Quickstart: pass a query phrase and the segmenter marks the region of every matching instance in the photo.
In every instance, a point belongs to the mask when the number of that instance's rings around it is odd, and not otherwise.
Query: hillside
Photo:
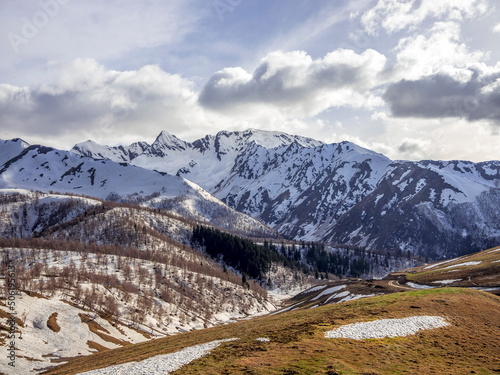
[[[327,304],[338,303],[368,297],[393,293],[402,291],[437,288],[447,286],[468,288],[485,291],[493,294],[500,295],[500,248],[497,247],[468,255],[443,261],[394,272],[380,279],[359,279],[349,278],[314,286],[301,292],[289,300],[286,307],[278,311],[278,313],[287,311],[308,309]]]
[[[393,273],[391,276],[398,279],[399,283],[408,285],[415,288],[447,286],[476,288],[500,295],[500,247],[490,249],[469,255],[413,268],[400,272]]]
[[[222,343],[203,358],[195,360],[174,374],[359,374],[400,374],[405,373],[436,374],[454,374],[475,373],[492,374],[500,371],[500,315],[490,313],[500,309],[500,298],[480,291],[452,288],[413,291],[363,299],[310,309],[256,318],[251,320],[156,340],[94,355],[91,362],[84,358],[73,360],[46,373],[55,375],[72,374],[131,361],[139,361],[203,343],[232,338],[237,340]],[[326,332],[348,324],[386,319],[402,319],[417,316],[427,316],[443,318],[448,323],[445,327],[423,330],[405,337],[357,340],[341,338],[335,339],[325,337]],[[160,369],[162,362],[154,362]]]
[[[17,366],[21,374],[56,364],[64,358],[74,357],[171,334],[209,327],[241,318],[265,313],[275,310],[274,301],[262,286],[269,281],[281,294],[308,287],[315,282],[314,277],[284,265],[285,257],[268,262],[259,283],[238,271],[241,262],[231,267],[216,256],[211,257],[202,248],[194,249],[191,243],[194,227],[205,222],[169,211],[75,195],[35,192],[18,189],[0,191],[0,285],[2,292],[0,302],[0,346],[8,346],[10,334],[15,334],[18,351]],[[15,315],[14,331],[10,332],[9,318],[13,311]],[[233,233],[241,233],[244,228],[235,223]],[[7,300],[12,289],[14,301]],[[249,239],[238,239],[252,244]]]
[[[458,256],[471,249],[483,249],[500,243],[500,215],[494,208],[500,206],[500,161],[476,163],[465,161],[394,161],[380,154],[348,142],[329,144],[283,133],[249,130],[242,132],[222,132],[189,143],[163,131],[151,145],[144,142],[118,147],[102,146],[90,141],[76,145],[71,152],[101,160],[113,160],[181,176],[194,182],[233,208],[260,220],[291,239],[347,244],[369,249],[402,250],[434,260]]]
[[[499,276],[500,248],[493,248],[466,256],[393,273],[380,280],[344,279],[311,287],[294,296],[281,308],[264,317],[204,331],[213,333],[186,335],[187,345],[173,337],[169,339],[181,346],[190,346],[230,338],[239,338],[233,342],[213,344],[224,346],[224,352],[214,350],[214,360],[209,356],[183,368],[178,373],[229,373],[280,374],[285,373],[310,374],[398,374],[406,372],[461,374],[473,368],[487,374],[500,370],[498,314],[493,312],[500,311],[500,299],[494,295],[500,290]],[[403,319],[421,319],[415,327],[426,327],[426,319],[443,319],[445,327],[417,333],[403,338],[372,339],[359,341],[339,339],[332,346],[329,340],[321,341],[321,333],[355,322],[372,322],[379,325],[373,331],[367,326],[357,333],[356,337],[372,332],[376,335],[394,330],[398,336],[414,323],[399,324],[390,320],[385,323],[384,319]],[[168,339],[164,346],[141,347],[141,359],[162,353],[169,344]],[[180,360],[166,357],[162,363],[168,368]],[[450,272],[461,276],[463,281],[448,282]],[[469,288],[438,288],[443,285],[455,285]],[[206,353],[196,346],[187,352]],[[446,366],[455,368],[457,372],[443,372]],[[370,372],[366,372],[370,363],[376,365]],[[113,352],[115,360],[121,356],[120,352]],[[341,329],[348,331],[355,329],[349,326]],[[158,365],[158,358],[149,361]],[[480,348],[482,355],[474,354]],[[358,357],[366,357],[365,363]],[[457,344],[461,349],[455,353]],[[412,352],[414,344],[418,350]],[[417,283],[426,280],[427,284]]]
[[[48,367],[64,358],[89,354],[93,352],[180,332],[209,327],[236,319],[275,310],[265,290],[249,279],[244,286],[240,276],[208,258],[202,254],[175,242],[157,238],[148,250],[141,250],[130,246],[85,244],[75,242],[48,240],[4,240],[0,241],[1,276],[0,283],[3,290],[17,292],[12,301],[5,296],[0,302],[0,344],[7,347],[9,330],[9,313],[15,312],[16,321],[17,367],[25,373],[34,368]],[[7,282],[14,283],[7,288]]]

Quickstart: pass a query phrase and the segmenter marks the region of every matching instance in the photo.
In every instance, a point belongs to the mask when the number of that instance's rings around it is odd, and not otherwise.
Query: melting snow
[[[456,259],[446,260],[444,261],[429,265],[423,268],[426,269],[430,269],[444,264],[459,260],[462,258],[458,258]]]
[[[256,339],[256,341],[263,342],[270,342],[270,339],[266,337],[260,337]]]
[[[483,262],[481,261],[468,261],[470,262],[465,262],[458,264],[448,266],[442,269],[447,269],[456,267],[467,266],[472,266],[477,265]]]
[[[337,286],[331,287],[324,290],[312,299],[311,301],[317,300],[323,296],[331,294],[340,290],[346,287],[346,285],[339,285]]]
[[[321,290],[322,289],[326,286],[323,285],[319,285],[321,286],[316,286],[309,289],[305,291],[300,293],[301,294],[309,293]]]
[[[437,283],[444,284],[451,284],[455,282],[462,281],[462,279],[447,279],[449,280],[444,280],[436,281]]]
[[[329,303],[332,300],[338,298],[340,298],[351,295],[349,291],[345,291],[340,293],[334,294],[328,298],[325,302],[325,304]],[[341,302],[340,300],[339,302]]]
[[[91,371],[80,373],[80,375],[127,375],[131,374],[142,375],[165,375],[177,370],[195,360],[207,355],[214,349],[218,347],[221,343],[230,341],[239,340],[236,338],[230,338],[232,339],[218,340],[203,344],[188,347],[180,351],[168,354],[155,356],[139,362],[131,362]]]
[[[430,289],[435,288],[434,286],[424,285],[413,283],[411,282],[407,282],[406,285],[415,289]]]
[[[377,296],[378,294],[361,295],[359,294],[351,294],[342,299],[343,300],[338,301],[338,303],[343,302],[355,300],[363,298]]]
[[[444,318],[437,316],[415,316],[401,319],[385,319],[368,322],[364,322],[345,325],[325,333],[325,338],[346,338],[360,340],[374,338],[401,337],[415,334],[419,331],[448,326],[449,325]]]

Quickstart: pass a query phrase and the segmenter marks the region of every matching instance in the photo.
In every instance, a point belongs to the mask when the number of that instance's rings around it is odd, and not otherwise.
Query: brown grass
[[[461,279],[453,284],[453,286],[470,287],[478,286],[485,287],[500,287],[500,251],[492,252],[492,251],[500,248],[498,247],[469,255],[463,258],[442,264],[431,268],[426,268],[429,266],[423,266],[414,268],[402,273],[408,281],[416,282],[422,284],[430,284],[438,282],[441,280],[456,279]],[[452,266],[471,261],[480,261],[481,263],[476,265],[460,266],[448,268]]]
[[[98,351],[96,352],[100,352],[110,350],[110,349],[103,346],[93,341],[89,340],[88,339],[87,344],[89,348]]]
[[[185,347],[224,338],[239,336],[240,340],[223,344],[206,357],[195,361],[179,370],[177,374],[316,374],[467,374],[473,372],[491,375],[500,369],[500,297],[478,291],[455,288],[446,288],[393,294],[320,307],[313,309],[257,318],[251,320],[146,342],[96,354],[89,358],[79,358],[49,371],[48,374],[71,374],[131,361],[139,361],[152,356],[177,351]],[[323,332],[344,324],[386,318],[400,318],[414,315],[436,315],[445,317],[453,326],[420,332],[409,337],[358,341],[345,339],[326,339]],[[256,337],[269,337],[272,342],[256,342]]]
[[[48,298],[41,294],[37,292],[25,290],[23,290],[24,293],[31,297],[36,297],[42,299],[48,299]]]
[[[12,316],[9,313],[1,309],[0,310],[0,318],[8,319]],[[18,317],[15,317],[16,325],[20,327],[25,327],[25,325],[22,320]],[[5,326],[1,324],[0,325],[0,329],[4,329],[8,331],[10,329]]]
[[[57,322],[57,318],[58,314],[57,312],[53,312],[48,319],[47,323],[47,327],[53,331],[56,332],[60,332],[61,328],[58,324]]]
[[[105,341],[121,346],[130,345],[131,343],[127,341],[121,340],[109,335],[110,333],[109,331],[100,325],[91,318],[81,312],[79,315],[82,322],[88,325],[90,331],[98,336]]]

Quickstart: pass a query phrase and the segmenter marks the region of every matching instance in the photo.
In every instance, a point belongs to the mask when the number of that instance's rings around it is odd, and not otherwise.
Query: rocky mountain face
[[[96,159],[106,159],[181,176],[197,184],[233,208],[260,220],[291,238],[349,244],[371,249],[408,250],[434,259],[492,246],[500,240],[500,161],[477,163],[462,161],[395,161],[349,142],[326,144],[312,139],[275,132],[248,130],[243,132],[223,132],[191,142],[185,142],[163,131],[151,145],[143,142],[124,147],[102,146],[89,141],[76,145],[71,152]]]

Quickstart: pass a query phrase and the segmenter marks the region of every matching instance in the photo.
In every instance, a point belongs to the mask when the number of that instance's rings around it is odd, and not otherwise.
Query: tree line
[[[280,263],[289,268],[294,269],[301,269],[302,267],[300,263],[283,255],[274,248],[267,246],[259,245],[250,240],[226,233],[214,228],[198,225],[193,228],[192,242],[195,247],[201,247],[214,259],[221,261],[230,266],[238,270],[249,277],[257,280],[264,281],[266,275],[269,271],[273,263]]]

